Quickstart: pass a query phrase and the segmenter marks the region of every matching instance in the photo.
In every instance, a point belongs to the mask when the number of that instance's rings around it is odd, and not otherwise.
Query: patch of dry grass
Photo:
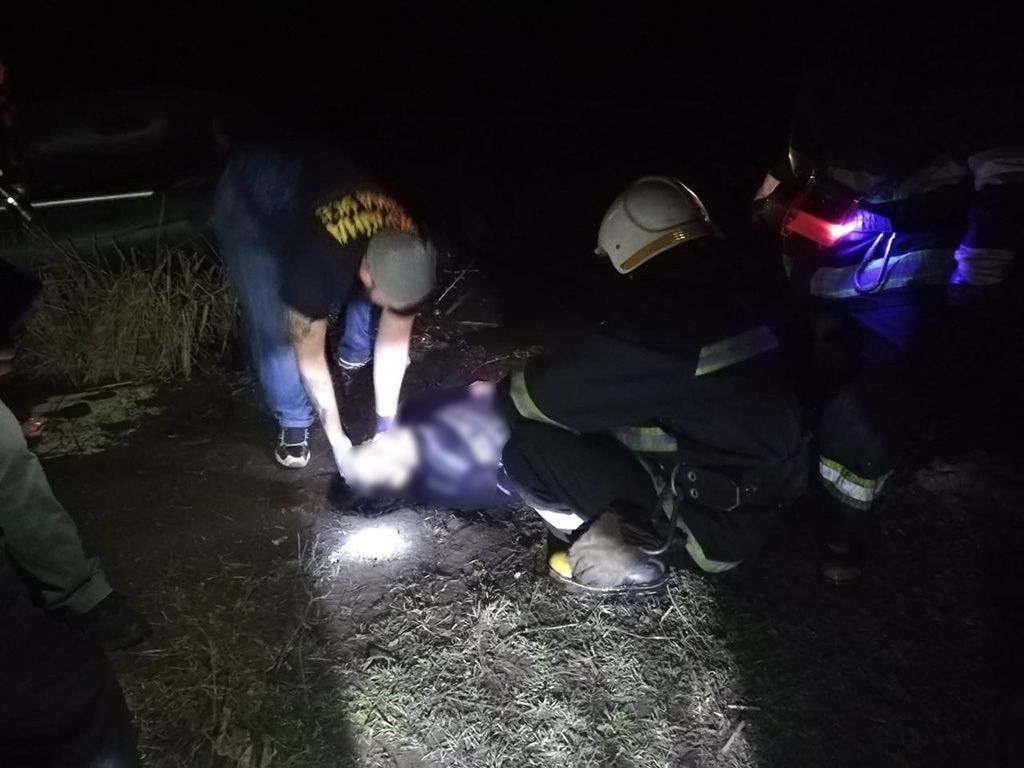
[[[156,643],[118,664],[125,689],[140,722],[145,759],[151,766],[235,766],[251,768],[362,766],[366,768],[552,766],[753,766],[743,731],[721,752],[744,718],[736,666],[722,642],[713,588],[699,578],[676,576],[668,600],[584,602],[556,590],[540,573],[537,547],[507,553],[499,573],[480,564],[457,579],[416,569],[386,586],[375,606],[333,622],[330,595],[359,585],[339,582],[327,550],[309,544],[298,560],[267,573],[241,563],[201,564],[186,560],[152,585],[164,609]]]
[[[314,622],[316,596],[307,593],[297,569],[287,563],[267,571],[248,563],[222,562],[214,564],[215,570],[194,561],[181,561],[151,585],[162,607],[153,618],[158,631],[151,642],[116,660],[125,693],[138,724],[144,764],[156,768],[299,768],[352,765],[347,704],[341,694],[346,684],[326,665],[334,651]]]
[[[547,583],[527,582],[513,590],[477,586],[458,607],[436,605],[420,585],[411,585],[398,597],[386,619],[368,625],[369,642],[387,648],[387,656],[368,663],[352,695],[353,718],[368,749],[366,766],[387,766],[401,747],[418,751],[429,765],[486,768],[505,766],[654,766],[676,764],[687,755],[709,757],[722,749],[738,722],[729,706],[737,703],[735,664],[721,646],[706,641],[716,613],[707,596],[684,579],[675,581],[673,604],[581,603],[559,594]],[[735,760],[715,764],[744,764],[742,740],[729,749]]]
[[[52,253],[34,269],[44,283],[43,300],[30,317],[18,368],[30,377],[52,380],[77,386],[128,380],[162,381],[186,378],[222,358],[236,327],[236,301],[210,248],[202,242],[172,248],[160,245],[155,253],[118,249],[111,253],[88,255],[50,240]]]
[[[352,685],[346,693],[361,763],[369,768],[409,765],[496,768],[500,766],[616,766],[622,768],[675,765],[752,766],[743,730],[721,754],[743,719],[741,676],[725,642],[715,585],[686,573],[674,577],[668,599],[584,601],[554,588],[544,573],[537,545],[494,554],[498,568],[479,563],[455,581],[441,573],[422,573],[389,586],[380,606],[336,641],[349,661]],[[329,592],[336,577],[328,559],[308,561],[307,570],[317,575],[322,593]],[[523,518],[516,525],[534,526],[532,519]]]

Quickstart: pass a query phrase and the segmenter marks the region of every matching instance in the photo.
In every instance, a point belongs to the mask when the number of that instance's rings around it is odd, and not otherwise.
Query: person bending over
[[[378,433],[393,421],[408,360],[408,349],[415,313],[435,285],[435,256],[404,206],[332,147],[294,142],[239,149],[232,155],[216,194],[215,225],[225,267],[237,292],[243,312],[250,350],[268,407],[277,419],[279,429],[274,454],[276,462],[287,468],[305,467],[310,459],[308,429],[318,417],[337,463],[353,445],[344,428],[326,356],[328,317],[337,312],[344,316],[344,333],[334,354],[342,369],[357,369],[374,359],[373,373]]]

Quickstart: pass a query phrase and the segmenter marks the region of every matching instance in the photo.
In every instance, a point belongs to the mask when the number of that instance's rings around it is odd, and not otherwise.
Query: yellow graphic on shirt
[[[376,192],[357,192],[316,208],[316,213],[323,225],[340,244],[346,244],[360,237],[369,237],[383,229],[396,229],[412,234],[417,234],[417,228],[411,216],[392,197]]]

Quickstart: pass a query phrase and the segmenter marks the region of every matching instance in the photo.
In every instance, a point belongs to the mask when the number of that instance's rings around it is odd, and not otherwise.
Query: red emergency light
[[[798,234],[824,247],[829,247],[850,232],[854,226],[852,222],[831,222],[819,217],[804,210],[797,210],[791,209],[783,228],[783,235]]]
[[[782,231],[783,236],[799,235],[823,247],[829,247],[853,230],[855,223],[854,216],[858,201],[847,188],[827,178],[813,174],[803,191],[795,197],[783,220]]]

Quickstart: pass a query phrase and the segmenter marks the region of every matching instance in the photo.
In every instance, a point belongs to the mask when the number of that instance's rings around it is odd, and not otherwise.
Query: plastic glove
[[[375,435],[378,435],[386,431],[391,428],[395,421],[395,416],[382,416],[378,414],[376,417]]]

